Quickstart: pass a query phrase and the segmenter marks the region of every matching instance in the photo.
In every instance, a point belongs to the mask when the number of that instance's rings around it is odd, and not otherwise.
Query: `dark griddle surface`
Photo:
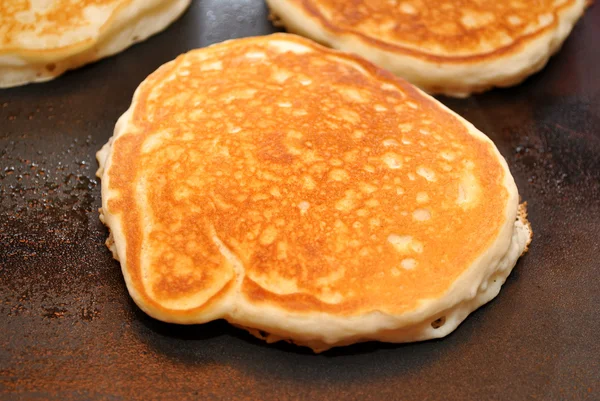
[[[600,6],[592,7],[545,70],[515,88],[494,91],[465,100],[440,99],[489,135],[507,159],[528,208],[535,235],[529,254],[520,261],[497,298],[473,314],[447,339],[407,345],[365,344],[334,350],[318,356],[288,345],[267,345],[221,322],[184,328],[155,321],[140,311],[129,298],[118,265],[103,244],[108,232],[99,222],[100,188],[95,176],[95,152],[111,135],[115,121],[127,108],[136,85],[160,65],[186,50],[231,38],[273,32],[262,0],[196,0],[186,15],[166,31],[117,56],[67,74],[53,82],[0,91],[0,399],[52,399],[71,400],[227,399],[278,400],[294,399],[417,400],[600,400],[600,69]]]

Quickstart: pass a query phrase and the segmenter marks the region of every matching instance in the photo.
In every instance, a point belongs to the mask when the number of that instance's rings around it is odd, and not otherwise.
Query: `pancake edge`
[[[450,334],[475,310],[494,299],[499,293],[502,286],[512,271],[518,259],[526,253],[532,238],[532,233],[530,224],[526,217],[526,202],[519,206],[519,218],[515,223],[515,229],[509,250],[503,259],[499,262],[498,266],[508,266],[508,268],[499,269],[485,281],[481,284],[476,296],[461,302],[452,308],[439,313],[440,317],[418,322],[413,325],[396,329],[384,329],[366,336],[349,337],[334,343],[324,341],[308,337],[303,339],[294,333],[285,333],[273,334],[266,331],[233,323],[233,325],[248,332],[255,337],[270,343],[282,341],[296,345],[310,348],[314,353],[320,353],[335,347],[346,346],[363,342],[376,341],[391,343],[403,343],[424,341],[444,337]],[[432,330],[438,330],[443,327],[444,329],[434,334]],[[443,326],[437,328],[433,327],[441,323]],[[422,333],[432,333],[431,337]]]

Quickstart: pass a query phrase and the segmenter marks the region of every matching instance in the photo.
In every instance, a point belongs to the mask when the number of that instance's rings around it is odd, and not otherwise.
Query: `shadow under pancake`
[[[392,376],[398,374],[397,370],[415,372],[435,364],[438,359],[456,359],[450,355],[457,353],[465,354],[464,349],[472,346],[472,340],[479,336],[484,336],[488,333],[482,325],[494,318],[485,316],[487,308],[503,308],[494,300],[475,311],[452,333],[444,338],[412,343],[393,344],[374,341],[364,342],[342,347],[336,347],[317,355],[309,348],[294,345],[283,341],[270,344],[253,336],[244,330],[236,328],[222,319],[205,324],[193,325],[180,325],[161,322],[148,316],[130,300],[130,304],[134,311],[134,318],[139,324],[135,325],[136,336],[158,354],[162,354],[178,363],[195,364],[196,362],[190,354],[189,347],[212,347],[227,348],[251,356],[244,361],[240,358],[236,358],[236,365],[242,364],[244,370],[249,369],[257,374],[265,374],[265,366],[272,364],[276,360],[286,365],[286,369],[271,372],[281,379],[298,380],[303,378],[297,375],[297,369],[307,368],[306,374],[311,377],[314,373],[313,368],[326,369],[357,362],[369,364],[375,364],[359,370],[353,380],[369,380],[368,375],[370,371],[374,378],[383,376],[378,366],[387,361],[390,368],[383,373]],[[504,286],[510,286],[512,281],[518,281],[520,261]],[[510,319],[510,315],[517,314],[518,308],[503,309],[502,319]],[[217,363],[231,363],[225,355],[222,360],[213,360]],[[291,375],[285,374],[287,370],[295,373]],[[261,360],[260,364],[255,363],[257,359]]]
[[[236,327],[221,319],[203,324],[183,325],[163,322],[151,317],[144,312],[129,297],[129,305],[132,310],[134,323],[139,323],[137,333],[140,339],[160,352],[165,341],[171,343],[192,341],[198,344],[218,338],[241,343],[247,343],[259,348],[291,354],[312,356],[316,358],[321,357],[334,357],[358,355],[371,353],[383,350],[391,350],[406,347],[406,344],[396,344],[373,341],[365,342],[343,347],[336,347],[317,355],[308,347],[294,345],[284,341],[269,343],[255,337],[243,329]],[[178,355],[170,355],[176,358]],[[169,345],[169,349],[173,348]]]

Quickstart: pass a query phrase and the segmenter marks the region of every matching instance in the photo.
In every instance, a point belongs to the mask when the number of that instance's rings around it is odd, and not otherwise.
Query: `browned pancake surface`
[[[114,141],[108,173],[110,194],[107,211],[120,219],[126,241],[126,266],[132,284],[145,302],[175,314],[203,311],[234,288],[235,278],[243,274],[240,294],[253,304],[267,304],[295,312],[323,311],[344,316],[375,310],[398,314],[415,309],[421,300],[440,297],[476,258],[491,246],[505,222],[508,193],[504,185],[505,172],[491,143],[471,135],[463,123],[408,84],[352,56],[331,51],[289,34],[267,37],[242,40],[188,53],[159,69],[143,83],[137,93],[127,130]],[[219,250],[219,240],[243,263],[243,272],[238,271]],[[300,53],[281,51],[288,46],[297,46]]]
[[[328,0],[288,0],[299,6],[332,32],[355,35],[375,46],[398,52],[446,62],[452,60],[461,61],[485,56],[489,57],[519,50],[521,46],[550,29],[556,29],[558,22],[558,13],[573,6],[576,0],[514,0],[508,1],[450,0],[352,0],[348,1]]]
[[[0,5],[0,53],[9,51],[35,49],[37,53],[42,50],[54,50],[85,43],[93,38],[92,32],[76,32],[76,37],[69,37],[69,35],[79,29],[84,29],[91,24],[90,19],[106,16],[105,23],[115,10],[128,4],[132,0],[62,0],[42,1],[20,0],[1,0]]]

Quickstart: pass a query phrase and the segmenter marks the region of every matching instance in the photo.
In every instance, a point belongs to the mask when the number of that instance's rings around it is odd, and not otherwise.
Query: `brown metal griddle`
[[[543,71],[516,88],[497,90],[465,100],[440,99],[489,135],[507,159],[524,199],[528,202],[535,238],[529,253],[518,264],[497,298],[471,315],[453,334],[443,340],[404,345],[369,343],[338,349],[316,356],[306,350],[287,345],[267,345],[222,322],[186,327],[162,323],[148,317],[135,306],[126,291],[119,267],[103,244],[108,233],[98,220],[100,191],[94,154],[110,136],[116,119],[127,109],[135,87],[158,66],[189,49],[232,38],[273,32],[262,0],[196,0],[186,14],[168,30],[119,55],[67,74],[53,82],[0,91],[0,400],[149,400],[153,399],[344,400],[600,400],[600,34],[600,6],[590,8],[560,52]]]

